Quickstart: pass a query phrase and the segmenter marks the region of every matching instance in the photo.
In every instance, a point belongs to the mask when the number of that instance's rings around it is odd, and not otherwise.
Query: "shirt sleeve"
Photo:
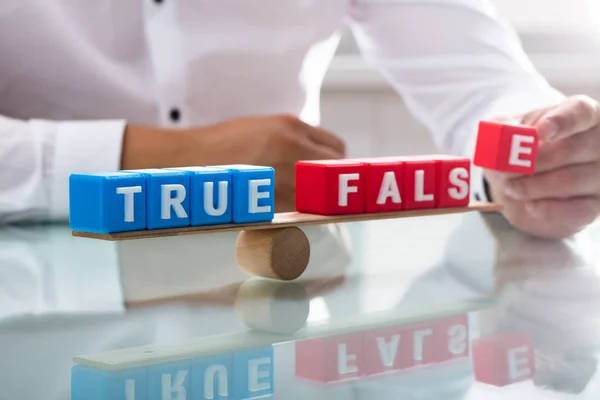
[[[378,69],[402,97],[408,109],[432,133],[434,141],[440,151],[450,154],[473,157],[479,120],[515,116],[559,102],[565,96],[552,88],[533,66],[523,51],[518,35],[496,12],[490,3],[484,0],[353,0],[350,9],[350,26],[362,53],[368,62]],[[473,166],[472,175],[472,192],[474,197],[485,200],[482,169]]]
[[[68,218],[68,210],[69,174],[74,173],[111,171],[120,169],[122,144],[126,123],[120,120],[94,121],[82,121],[18,120],[0,116],[0,195],[0,223],[8,223],[30,221],[64,220]]]

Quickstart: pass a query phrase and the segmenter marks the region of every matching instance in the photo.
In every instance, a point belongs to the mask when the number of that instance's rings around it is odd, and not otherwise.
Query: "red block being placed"
[[[531,340],[527,335],[514,333],[504,333],[479,339],[472,342],[472,352],[475,375],[477,381],[500,387],[531,379],[535,372],[535,361],[534,348]]]
[[[359,214],[364,211],[364,185],[365,167],[363,163],[352,160],[323,160],[319,161],[299,161],[296,165],[296,210],[299,212],[326,215]]]
[[[299,341],[295,343],[296,377],[311,381],[315,381],[323,383],[331,383],[346,380],[359,378],[364,374],[363,341],[363,337],[362,333],[355,333],[346,335]]]
[[[538,139],[537,130],[531,126],[505,124],[494,122],[480,121],[474,159],[474,165],[488,169],[501,171],[511,173],[530,175],[534,174],[538,149]]]

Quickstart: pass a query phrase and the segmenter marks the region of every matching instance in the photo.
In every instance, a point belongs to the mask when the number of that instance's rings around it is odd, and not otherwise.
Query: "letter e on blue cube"
[[[234,353],[233,360],[234,384],[234,396],[236,400],[251,399],[265,397],[273,395],[274,391],[273,382],[274,382],[273,353],[273,346],[242,351]]]
[[[190,200],[190,175],[188,172],[169,169],[146,169],[131,171],[141,173],[146,176],[147,196],[146,200],[147,206],[147,228],[151,230],[157,229],[189,226]]]
[[[270,167],[247,165],[224,165],[219,167],[230,169],[233,174],[233,222],[238,224],[245,223],[262,222],[271,221],[274,216],[274,169]]]
[[[185,167],[181,168],[172,168],[175,170],[186,171],[190,172],[190,225],[194,226],[207,225],[214,225],[231,223],[232,219],[232,171],[225,168],[207,167]]]
[[[71,371],[71,400],[146,400],[147,389],[146,384],[146,374],[145,369],[141,368],[116,371],[111,371],[99,370],[79,365],[74,365]]]
[[[70,225],[73,230],[98,233],[109,233],[127,231],[142,230],[146,228],[146,182],[144,176],[138,173],[119,172],[80,174],[72,174],[69,179],[69,201]]]

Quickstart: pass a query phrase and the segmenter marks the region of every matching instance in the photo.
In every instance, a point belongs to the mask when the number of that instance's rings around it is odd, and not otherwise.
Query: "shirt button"
[[[178,122],[180,119],[181,115],[179,110],[175,108],[174,108],[170,110],[169,116],[172,122]]]

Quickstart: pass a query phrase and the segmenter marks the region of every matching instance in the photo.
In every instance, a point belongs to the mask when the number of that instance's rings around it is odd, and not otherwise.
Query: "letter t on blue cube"
[[[237,224],[245,223],[262,222],[272,221],[274,214],[274,170],[272,167],[248,165],[223,165],[222,167],[231,170],[233,175],[233,222]]]
[[[117,172],[80,174],[72,174],[69,179],[69,191],[70,223],[71,229],[102,234],[127,231],[142,230],[146,228],[146,182],[143,174],[122,172]]]

